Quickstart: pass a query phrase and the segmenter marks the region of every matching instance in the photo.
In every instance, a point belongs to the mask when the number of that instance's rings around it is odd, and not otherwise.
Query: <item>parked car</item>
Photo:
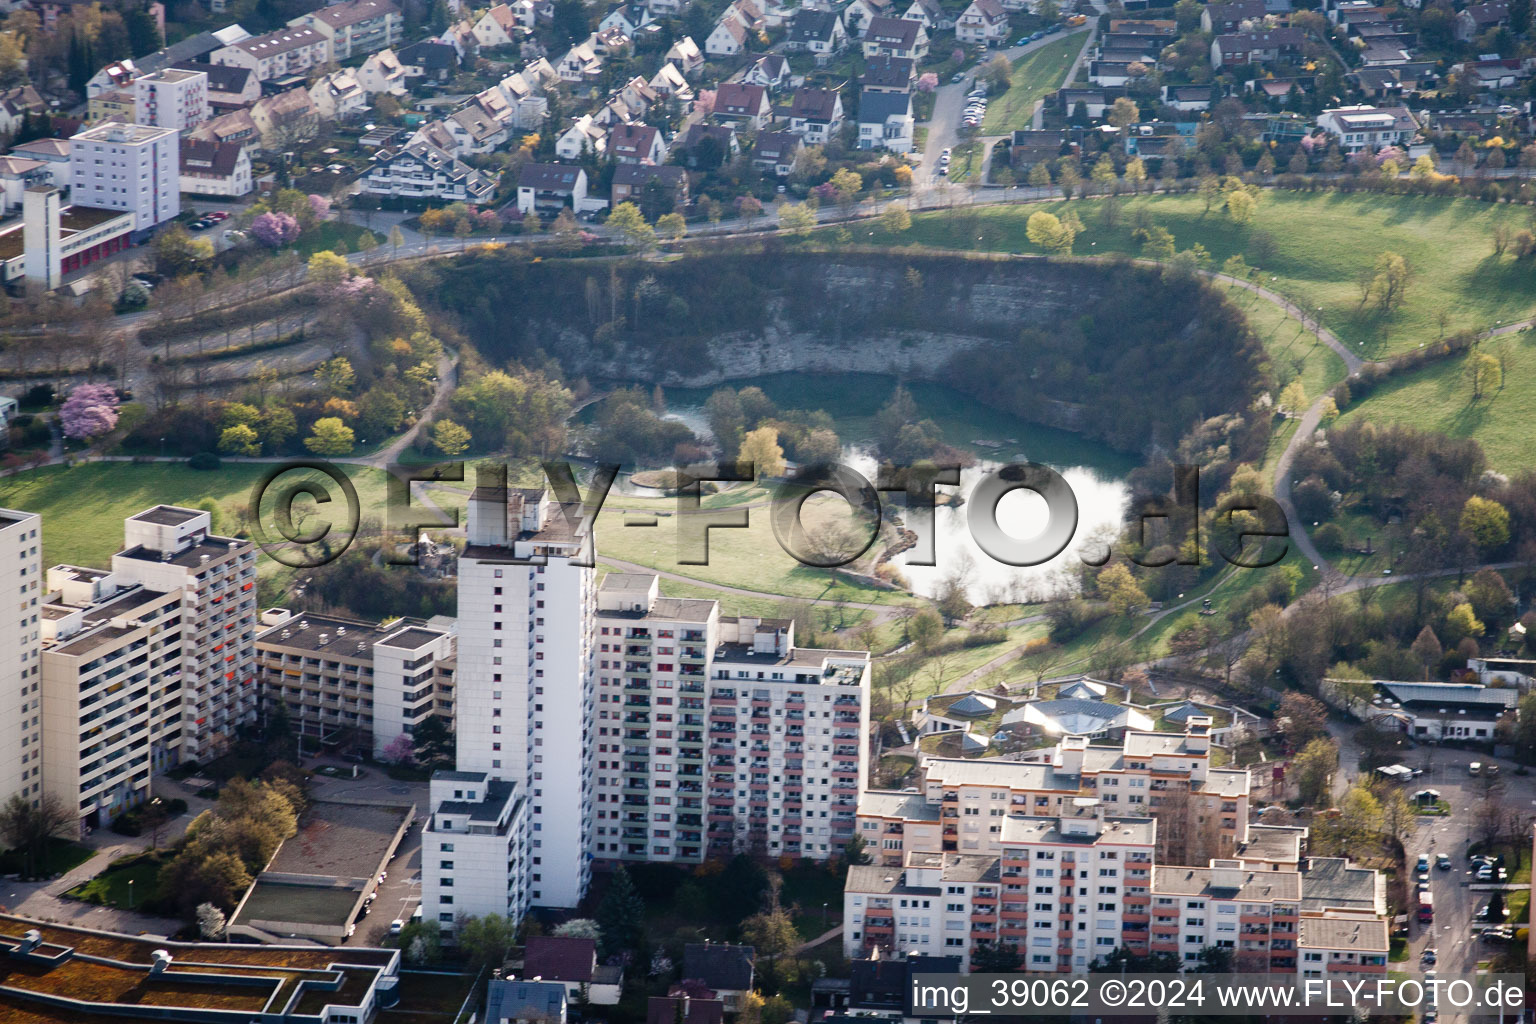
[[[1468,767],[1469,775],[1474,776],[1478,776],[1481,774],[1482,766],[1481,762],[1471,762]]]
[[[1488,882],[1492,880],[1495,868],[1490,864],[1483,864],[1476,870],[1476,880],[1480,882]]]
[[[1428,853],[1420,853],[1417,859],[1417,870],[1421,872],[1427,872],[1430,866],[1430,859]]]
[[[1501,922],[1508,916],[1508,909],[1504,907],[1500,907],[1497,915],[1493,915],[1493,905],[1491,902],[1481,906],[1474,916],[1474,920],[1491,922],[1495,920]]]
[[[403,920],[397,918],[389,924],[389,935],[400,935],[406,923]]]
[[[954,74],[951,79],[952,83],[959,83],[963,81],[967,75],[962,71]]]
[[[1484,775],[1491,778],[1496,777],[1500,774],[1500,766],[1494,763],[1488,763],[1484,769]]]
[[[1481,941],[1493,943],[1509,943],[1515,940],[1515,930],[1507,926],[1499,926],[1485,929],[1478,935]]]
[[[1439,853],[1436,859],[1436,867],[1441,870],[1448,870],[1453,866],[1449,855],[1443,853]]]

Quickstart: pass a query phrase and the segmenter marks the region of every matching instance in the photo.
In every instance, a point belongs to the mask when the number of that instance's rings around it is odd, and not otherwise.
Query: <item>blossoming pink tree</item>
[[[107,384],[80,384],[73,389],[61,409],[61,418],[64,434],[68,437],[79,440],[89,440],[107,433],[115,427],[118,421],[119,400],[114,389]]]
[[[301,232],[298,222],[291,214],[269,211],[259,215],[253,220],[251,228],[253,236],[263,244],[271,248],[277,248],[295,241]]]

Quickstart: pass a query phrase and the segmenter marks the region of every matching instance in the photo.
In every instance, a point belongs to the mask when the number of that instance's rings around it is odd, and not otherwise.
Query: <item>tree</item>
[[[1400,255],[1388,250],[1377,257],[1370,291],[1375,295],[1380,309],[1388,312],[1401,302],[1412,278],[1411,269],[1406,259]]]
[[[1304,386],[1300,378],[1295,378],[1282,390],[1277,404],[1280,409],[1291,416],[1299,416],[1307,409],[1308,401]]]
[[[1309,806],[1318,806],[1329,794],[1328,787],[1330,778],[1338,765],[1338,750],[1336,742],[1325,736],[1321,736],[1308,743],[1292,761],[1290,772],[1298,788],[1302,801]]]
[[[432,443],[442,454],[451,457],[461,454],[469,449],[472,438],[470,432],[462,426],[449,419],[444,419],[437,422],[432,428]]]
[[[675,212],[670,212],[659,217],[656,222],[656,229],[659,234],[669,239],[675,240],[683,238],[687,232],[686,222],[682,214]]]
[[[886,233],[893,235],[904,233],[910,229],[912,224],[910,213],[903,207],[893,203],[885,208],[880,217],[881,226]]]
[[[442,715],[431,715],[415,726],[412,732],[414,754],[417,760],[424,764],[432,764],[442,762],[450,762],[454,759],[456,746],[454,735],[447,720]]]
[[[181,224],[174,222],[156,234],[152,247],[156,269],[161,274],[173,278],[196,272],[214,257],[214,247],[208,239],[193,238]]]
[[[858,173],[850,168],[840,168],[831,178],[829,182],[835,191],[836,200],[845,218],[850,214],[853,203],[863,188],[863,179]]]
[[[1109,110],[1107,118],[1109,124],[1117,128],[1123,129],[1140,120],[1140,114],[1139,109],[1135,101],[1129,97],[1123,96],[1116,99]]]
[[[1031,214],[1026,224],[1027,239],[1033,244],[1059,255],[1070,255],[1076,232],[1054,215],[1041,210]]]
[[[1460,518],[1460,529],[1470,537],[1484,553],[1503,547],[1510,537],[1510,518],[1508,510],[1499,501],[1474,495],[1466,500]]]
[[[1455,637],[1458,641],[1463,638],[1476,638],[1482,636],[1486,631],[1485,623],[1478,619],[1470,603],[1462,602],[1453,606],[1446,616],[1445,627],[1449,635]]]
[[[816,225],[816,214],[808,207],[803,204],[785,204],[780,207],[778,221],[781,229],[797,237],[807,237]]]
[[[31,803],[18,793],[12,795],[0,810],[0,836],[9,848],[20,851],[24,860],[24,875],[29,878],[37,875],[51,839],[67,835],[72,827],[77,827],[78,816],[55,795],[46,794]]]
[[[61,425],[65,436],[74,439],[88,441],[109,432],[118,424],[119,401],[116,392],[109,384],[77,384],[72,390],[60,410]]]
[[[279,406],[273,406],[263,410],[257,429],[263,439],[264,446],[269,453],[274,453],[281,449],[298,431],[296,419],[291,409]]]
[[[466,957],[472,970],[498,969],[504,964],[516,942],[517,926],[511,917],[503,914],[487,914],[479,917],[463,916],[456,923],[456,941]]]
[[[638,206],[632,202],[624,202],[614,208],[608,219],[608,226],[622,236],[627,244],[644,249],[650,249],[655,244],[655,231],[646,221]]]
[[[931,608],[923,608],[908,621],[906,631],[909,638],[920,651],[926,652],[932,649],[941,638],[944,630],[943,622],[937,611]]]
[[[401,732],[397,737],[384,747],[381,753],[381,759],[389,764],[400,765],[408,765],[413,763],[415,759],[414,748],[414,740],[411,734],[407,732]]]
[[[266,211],[256,216],[251,225],[251,235],[264,245],[275,249],[290,244],[297,239],[301,231],[298,221],[294,216],[284,212]]]
[[[587,938],[595,940],[600,939],[601,930],[596,921],[589,918],[576,918],[564,922],[555,928],[551,934],[557,937],[564,937]]]
[[[644,904],[626,868],[621,864],[610,878],[607,890],[597,910],[596,919],[601,933],[600,955],[611,956],[626,951],[639,950],[643,940]]]
[[[1017,945],[1009,943],[978,942],[971,954],[971,970],[977,973],[1004,973],[1016,971],[1024,962]]]
[[[404,236],[398,224],[392,226],[388,234],[388,241],[394,253],[397,254],[400,248],[405,242]]]
[[[312,428],[312,435],[304,439],[304,445],[307,450],[316,455],[328,457],[336,457],[348,455],[355,447],[355,435],[353,430],[345,425],[339,417],[323,417],[316,420]]]
[[[1148,173],[1141,157],[1134,157],[1126,163],[1123,174],[1124,181],[1131,186],[1133,191],[1139,193],[1148,179]]]
[[[259,435],[252,427],[242,424],[237,424],[223,430],[220,435],[218,449],[221,454],[250,457],[260,455]]]
[[[753,463],[759,476],[765,478],[782,476],[785,470],[785,463],[777,429],[769,425],[747,432],[742,443],[738,457],[741,461]]]
[[[741,924],[742,942],[755,947],[759,962],[763,965],[766,987],[776,987],[784,972],[783,960],[792,956],[800,943],[800,936],[790,915],[781,908],[775,907],[746,918]]]
[[[203,939],[211,941],[223,940],[227,923],[225,915],[215,904],[206,902],[199,905],[196,909],[196,917],[200,935]]]
[[[307,264],[307,277],[310,282],[326,285],[338,284],[349,276],[350,268],[345,258],[329,250],[319,250],[312,255]]]
[[[1011,85],[1013,68],[1006,55],[997,54],[988,61],[979,74],[982,79],[987,82],[990,91],[996,93],[1004,91]]]
[[[1235,223],[1242,224],[1247,224],[1252,221],[1257,205],[1257,201],[1253,194],[1246,189],[1234,189],[1228,194],[1225,205],[1228,214]]]
[[[1443,649],[1438,638],[1430,625],[1426,624],[1417,636],[1410,649],[1420,662],[1423,667],[1425,681],[1430,678],[1431,667],[1438,665],[1443,655]]]
[[[1281,698],[1275,718],[1276,728],[1294,748],[1299,749],[1326,732],[1327,708],[1323,703],[1312,696],[1296,691],[1287,691]]]
[[[1147,606],[1148,599],[1140,585],[1125,565],[1115,562],[1101,570],[1097,577],[1097,590],[1117,616],[1132,617]]]
[[[351,393],[355,384],[355,374],[350,360],[341,356],[336,356],[321,363],[314,372],[313,377],[321,392],[328,397],[346,397]]]

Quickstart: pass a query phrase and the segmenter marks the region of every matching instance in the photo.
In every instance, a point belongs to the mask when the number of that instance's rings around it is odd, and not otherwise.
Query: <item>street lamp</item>
[[[134,888],[134,879],[129,879],[127,883],[128,888],[127,892],[128,898],[128,909],[132,910],[134,906]]]

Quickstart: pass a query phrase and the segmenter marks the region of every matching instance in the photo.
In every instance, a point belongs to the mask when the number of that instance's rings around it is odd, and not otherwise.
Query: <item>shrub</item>
[[[215,452],[205,452],[196,453],[188,460],[188,464],[191,469],[202,471],[218,470],[221,465],[221,459]]]
[[[1319,549],[1332,553],[1342,551],[1345,545],[1345,536],[1343,530],[1335,523],[1326,523],[1314,532],[1314,539]]]

